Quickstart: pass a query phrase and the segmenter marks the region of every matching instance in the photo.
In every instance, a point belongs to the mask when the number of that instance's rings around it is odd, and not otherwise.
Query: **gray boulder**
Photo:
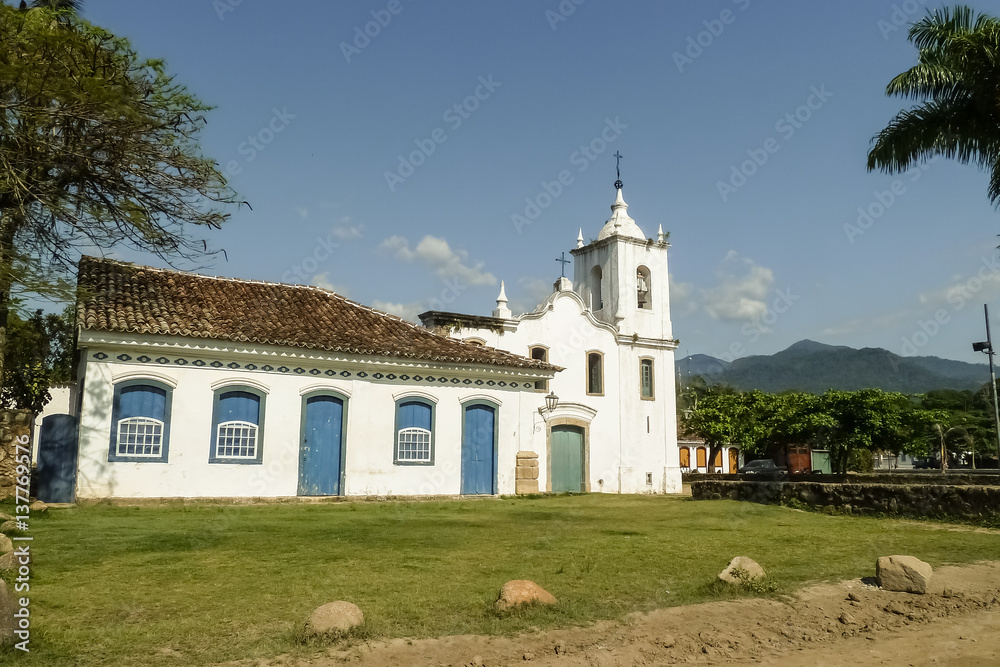
[[[932,575],[932,569],[930,565],[912,556],[898,555],[879,557],[876,563],[876,578],[880,586],[885,590],[921,594],[925,594]]]
[[[743,582],[735,576],[735,571],[740,570],[744,571],[750,579],[757,579],[765,576],[765,572],[761,566],[753,560],[747,557],[742,556],[738,556],[733,558],[725,569],[718,575],[718,579],[724,582],[732,584],[739,584]]]
[[[346,633],[363,624],[364,620],[363,614],[359,607],[350,602],[342,601],[335,601],[321,606],[312,612],[305,626],[305,636],[310,637],[335,637]]]

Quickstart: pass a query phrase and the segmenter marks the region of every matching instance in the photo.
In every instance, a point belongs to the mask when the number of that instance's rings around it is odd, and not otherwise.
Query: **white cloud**
[[[374,300],[371,305],[375,309],[395,315],[401,318],[415,323],[419,323],[418,315],[427,310],[423,302],[418,301],[407,304]]]
[[[675,281],[672,275],[668,276],[669,284],[670,307],[672,316],[684,316],[692,313],[698,310],[698,304],[696,299],[694,298],[695,288],[693,284],[679,281]]]
[[[506,285],[505,291],[509,298],[508,307],[514,315],[532,312],[553,292],[553,282],[535,277],[522,277],[517,280],[513,290],[510,285]]]
[[[331,235],[340,240],[351,240],[363,237],[364,224],[352,224],[349,217],[344,217],[331,228]]]
[[[761,317],[767,310],[768,306],[765,300],[774,282],[772,269],[758,265],[748,258],[742,258],[734,251],[730,249],[716,273],[719,284],[712,288],[699,290],[704,309],[714,319],[729,321],[746,321]]]
[[[920,292],[915,300],[888,311],[883,310],[869,317],[861,317],[833,325],[823,330],[823,335],[840,335],[879,332],[896,328],[903,324],[917,326],[921,320],[934,317],[936,312],[943,309],[947,313],[955,313],[968,306],[990,302],[1000,296],[1000,263],[995,264],[988,258],[984,257],[978,270],[968,275],[955,275],[943,286]]]
[[[328,271],[323,273],[317,274],[310,279],[309,284],[319,288],[334,292],[342,296],[348,297],[349,289],[346,286],[336,285],[329,281],[329,275]]]
[[[940,308],[959,309],[969,302],[987,302],[995,298],[1000,292],[1000,273],[993,271],[981,270],[970,277],[956,276],[946,285],[940,288],[920,293],[918,298],[922,308],[926,310]]]
[[[453,250],[445,239],[428,235],[423,237],[415,247],[411,248],[410,243],[405,237],[395,235],[386,239],[380,244],[380,248],[388,252],[395,258],[409,262],[418,262],[430,268],[438,278],[449,279],[472,286],[494,285],[497,281],[493,274],[483,270],[484,262],[477,262],[471,266],[467,264],[469,254],[463,250]]]
[[[308,208],[302,207],[293,207],[294,209],[299,215],[303,219],[309,218],[309,212]]]

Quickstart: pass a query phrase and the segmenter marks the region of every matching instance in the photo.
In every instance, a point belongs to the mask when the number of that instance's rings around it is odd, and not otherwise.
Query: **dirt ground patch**
[[[339,665],[379,666],[398,665],[495,666],[521,664],[584,666],[697,664],[784,667],[810,665],[834,667],[864,665],[1000,665],[1000,562],[985,562],[969,566],[936,568],[927,596],[887,592],[859,579],[810,587],[782,600],[746,599],[672,608],[631,615],[623,622],[602,622],[586,627],[560,629],[511,637],[455,636],[416,640],[398,639],[334,647],[307,660],[286,658],[230,663],[242,667],[333,667]]]

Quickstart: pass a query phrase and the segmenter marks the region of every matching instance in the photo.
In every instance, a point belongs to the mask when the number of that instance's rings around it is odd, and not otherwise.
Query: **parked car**
[[[782,472],[786,472],[786,467],[782,466],[778,466],[770,459],[761,459],[748,462],[743,466],[738,469],[738,473],[743,474],[758,474]]]

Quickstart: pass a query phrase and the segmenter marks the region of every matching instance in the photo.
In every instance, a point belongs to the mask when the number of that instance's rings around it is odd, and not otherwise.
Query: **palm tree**
[[[899,173],[928,158],[938,155],[990,169],[989,198],[994,205],[1000,207],[1000,19],[984,14],[975,15],[969,7],[958,6],[928,12],[927,16],[912,25],[907,38],[919,49],[918,64],[895,77],[887,86],[886,94],[921,101],[919,105],[899,112],[873,140],[874,145],[868,154],[867,167],[870,172],[876,169],[889,173]]]
[[[44,7],[55,10],[67,10],[78,14],[82,6],[82,0],[35,0],[32,4],[33,7]]]

